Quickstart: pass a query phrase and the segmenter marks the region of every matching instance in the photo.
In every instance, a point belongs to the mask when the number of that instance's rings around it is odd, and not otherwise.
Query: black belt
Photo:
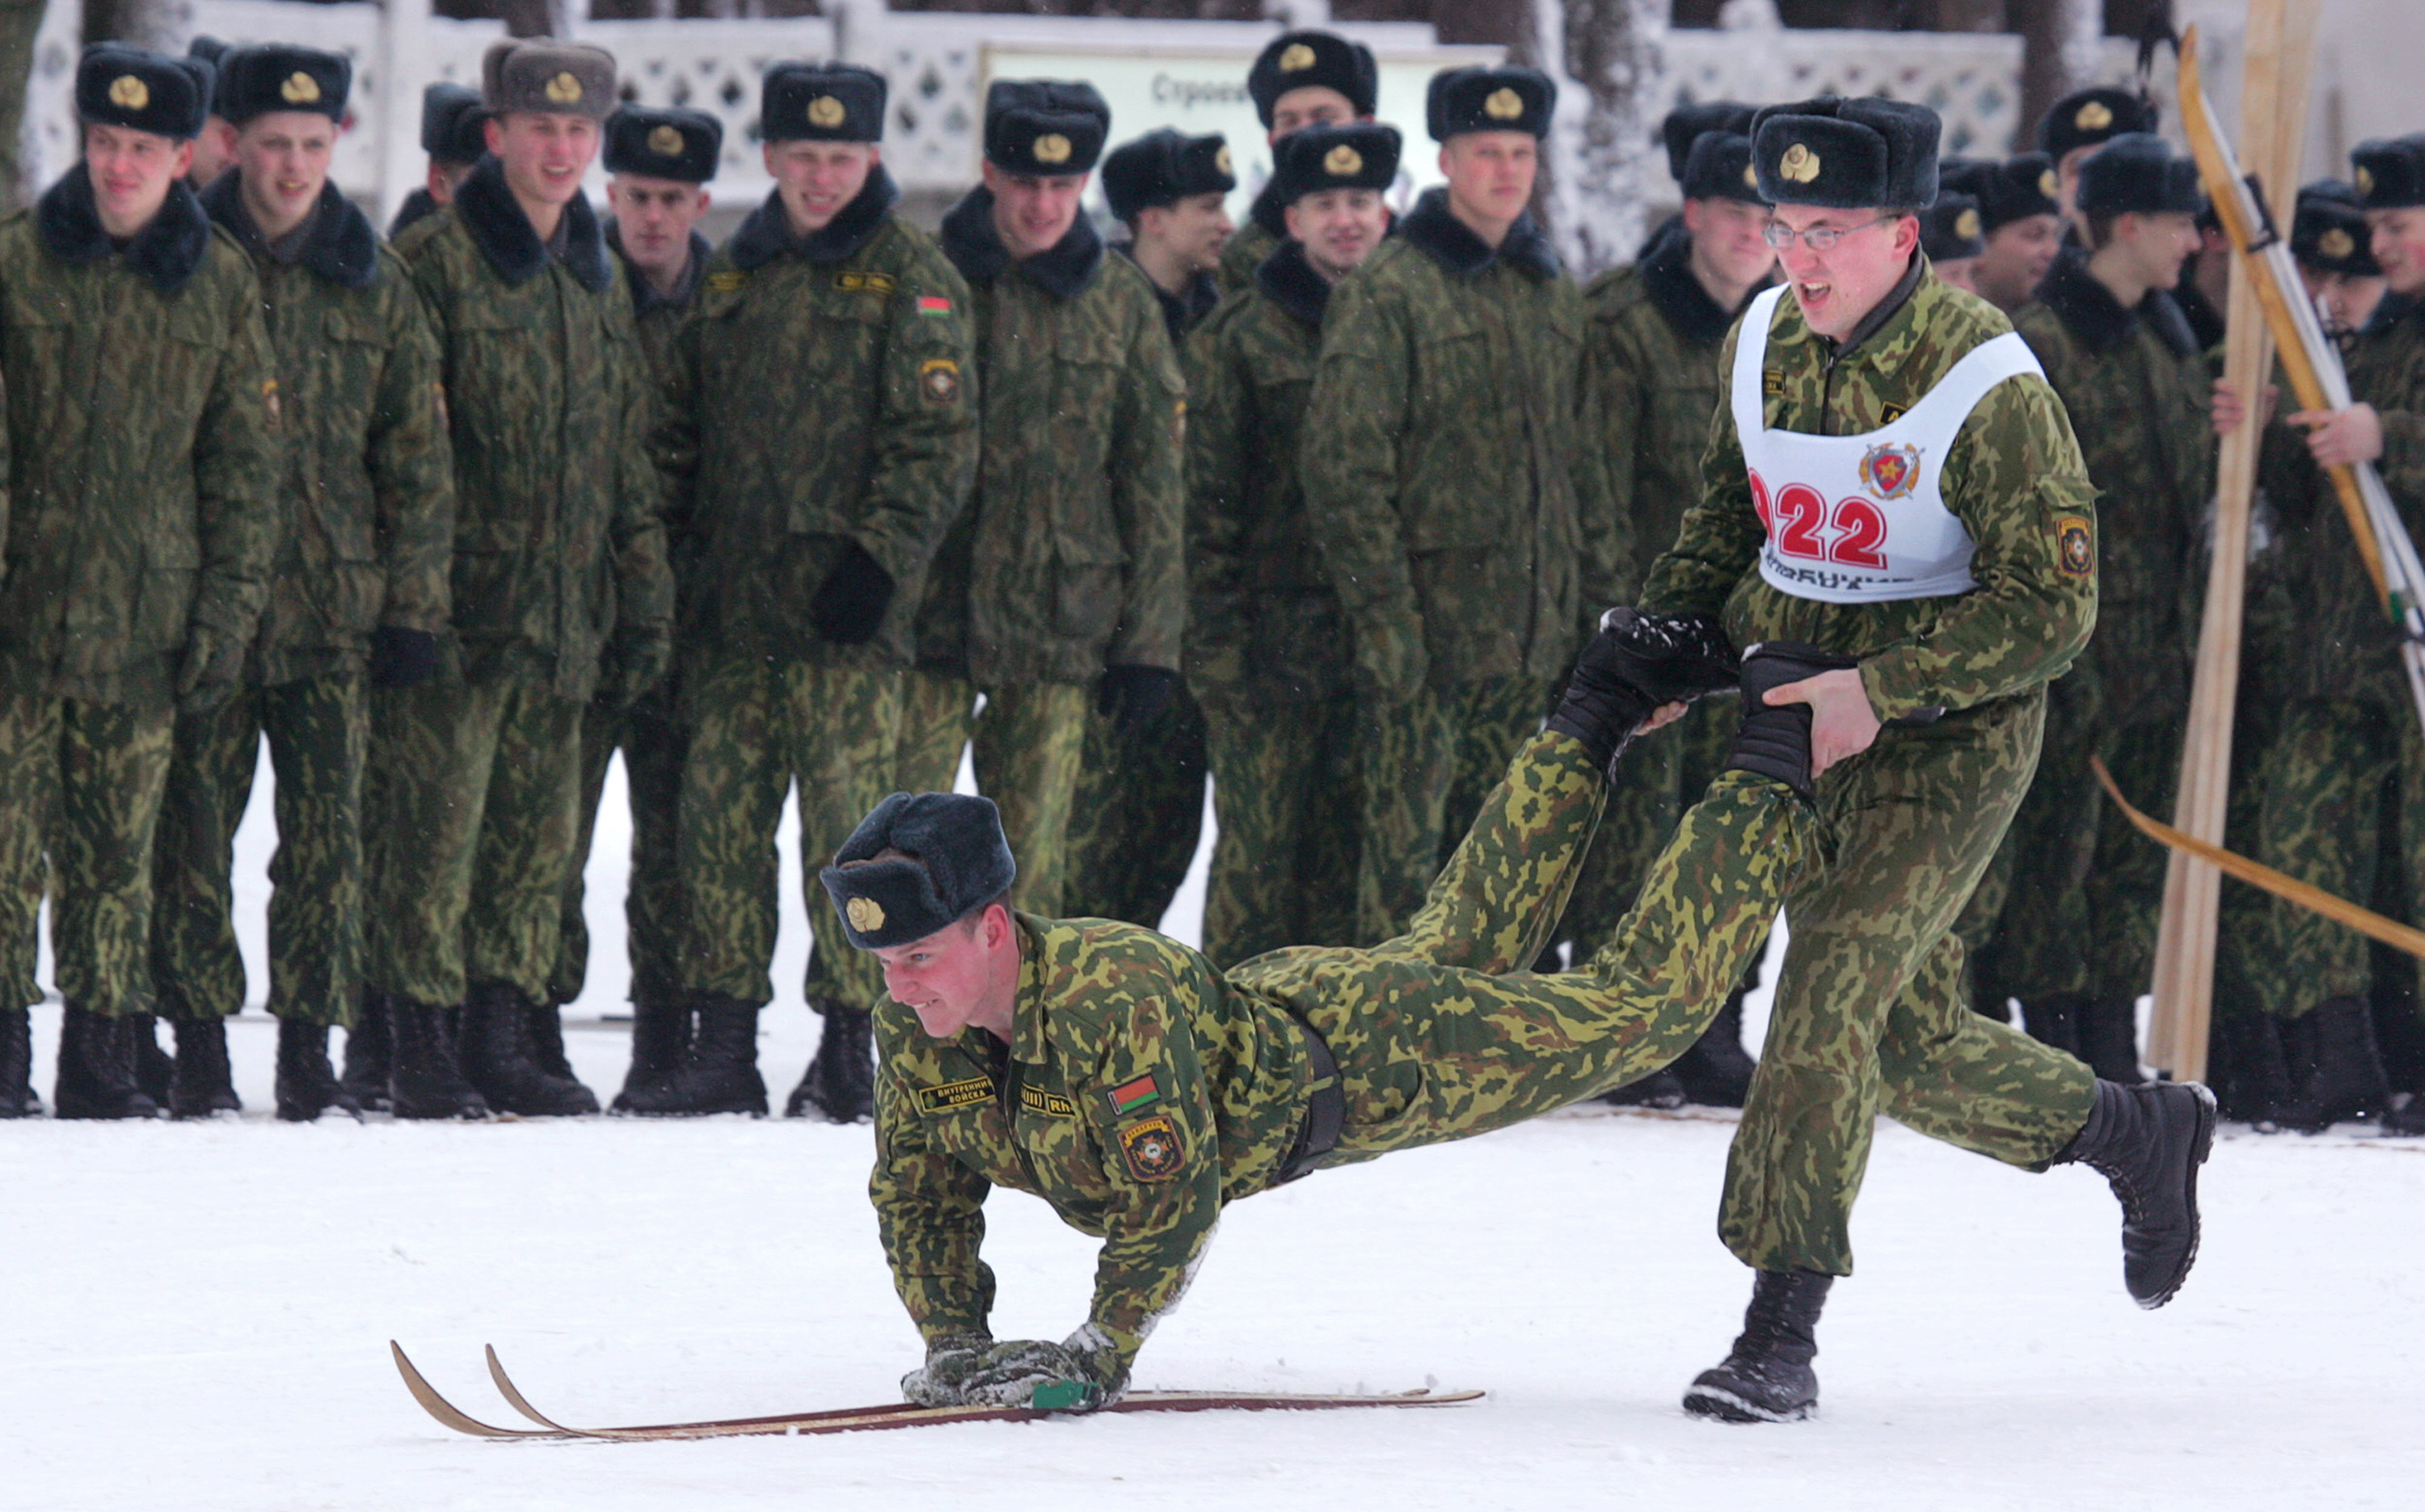
[[[1300,1016],[1297,1021],[1304,1031],[1313,1081],[1306,1113],[1295,1140],[1271,1184],[1276,1186],[1301,1178],[1336,1148],[1344,1126],[1344,1099],[1335,1057],[1320,1033]]]

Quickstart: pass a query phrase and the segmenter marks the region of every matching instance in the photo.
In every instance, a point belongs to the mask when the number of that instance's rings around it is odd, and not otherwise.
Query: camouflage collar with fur
[[[843,262],[859,251],[882,230],[886,218],[899,199],[901,191],[881,164],[875,166],[859,193],[824,227],[803,238],[794,236],[778,189],[747,217],[727,244],[727,250],[740,270],[753,271],[790,252],[814,263]]]
[[[564,205],[559,229],[563,244],[560,253],[552,254],[549,245],[541,240],[506,183],[501,162],[493,156],[485,156],[457,190],[452,206],[488,262],[509,285],[521,285],[543,272],[552,255],[560,255],[569,272],[586,288],[597,294],[609,288],[613,274],[599,219],[586,194],[577,194]]]
[[[2090,272],[2087,255],[2076,248],[2067,248],[2060,254],[2033,296],[2048,308],[2075,338],[2099,355],[2110,354],[2127,342],[2134,329],[2143,322],[2177,358],[2193,355],[2200,347],[2184,314],[2167,291],[2150,290],[2135,309],[2124,309],[2109,289]]]
[[[210,223],[197,196],[183,179],[171,184],[162,208],[122,248],[129,265],[165,294],[178,293],[200,268],[211,238]],[[88,167],[81,161],[41,196],[35,212],[40,242],[51,254],[72,263],[96,263],[121,250],[100,223]]]
[[[1557,277],[1563,268],[1557,253],[1528,211],[1518,216],[1497,249],[1492,248],[1450,212],[1446,188],[1436,187],[1422,193],[1413,209],[1398,223],[1398,232],[1453,274],[1472,278],[1483,273],[1495,262],[1503,261],[1540,279]]]
[[[972,189],[942,218],[940,243],[944,253],[970,283],[990,283],[1013,266],[1055,297],[1066,300],[1084,293],[1100,271],[1105,247],[1092,222],[1082,210],[1055,247],[1014,263],[994,225],[991,191],[980,185]]]
[[[1331,286],[1308,262],[1301,243],[1287,239],[1256,267],[1256,286],[1289,314],[1318,329],[1322,325]]]
[[[359,290],[369,287],[377,277],[377,238],[366,216],[330,183],[325,183],[313,212],[307,238],[296,261],[317,275],[343,287]],[[230,168],[200,197],[204,210],[255,257],[262,255],[266,244],[241,198],[240,168]]]

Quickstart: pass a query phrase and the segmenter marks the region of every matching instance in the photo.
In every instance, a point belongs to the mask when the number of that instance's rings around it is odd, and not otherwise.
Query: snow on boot
[[[2107,1178],[2124,1211],[2123,1242],[2127,1290],[2144,1309],[2160,1308],[2176,1294],[2196,1258],[2201,1231],[2196,1190],[2198,1170],[2210,1152],[2216,1119],[2215,1098],[2198,1083],[2144,1083],[2130,1086],[2101,1080],[2096,1084],[2096,1100],[2082,1129],[2050,1164],[2083,1163]]]
[[[2374,1035],[2370,1004],[2364,997],[2341,996],[2325,1000],[2307,1015],[2314,1058],[2313,1066],[2292,1100],[2276,1110],[2280,1125],[2310,1134],[2321,1133],[2336,1122],[2382,1111],[2389,1106],[2389,1088]]]
[[[1671,1110],[1683,1106],[1687,1100],[1683,1085],[1673,1069],[1661,1070],[1640,1079],[1601,1094],[1598,1100],[1605,1105],[1615,1106],[1644,1106],[1664,1110]]]
[[[1835,1277],[1807,1270],[1771,1271],[1757,1271],[1754,1295],[1745,1315],[1743,1329],[1725,1361],[1697,1377],[1682,1400],[1686,1412],[1733,1423],[1781,1423],[1805,1420],[1816,1409],[1819,1384],[1811,1365],[1817,1352],[1814,1328]]]
[[[390,1016],[393,999],[383,993],[366,989],[361,994],[354,1020],[346,1031],[344,1071],[339,1083],[361,1111],[391,1111],[390,1087],[393,1042]]]
[[[1626,607],[1605,613],[1599,627],[1577,659],[1548,728],[1581,740],[1598,767],[1614,780],[1614,765],[1640,724],[1658,708],[1672,702],[1689,703],[1711,692],[1734,685],[1738,675],[1736,652],[1714,621],[1703,616],[1648,615]]]
[[[2258,1011],[2216,1012],[2210,1038],[2216,1054],[2212,1056],[2222,1075],[2216,1090],[2220,1116],[2251,1125],[2264,1132],[2278,1132],[2278,1110],[2291,1100],[2291,1089],[2279,1020]]]
[[[330,1109],[359,1119],[362,1113],[359,1104],[337,1078],[328,1053],[329,1026],[299,1019],[280,1019],[274,1090],[277,1118],[285,1122],[311,1122]]]
[[[688,1054],[676,1074],[662,1082],[637,1089],[627,1083],[623,1099],[630,1112],[647,1117],[743,1113],[763,1117],[768,1109],[765,1086],[758,1066],[757,1046],[759,1006],[716,994],[701,993],[692,997],[697,1025]]]
[[[29,1011],[21,1008],[10,1011],[0,1010],[0,1120],[40,1116],[44,1106],[31,1086],[32,1054]]]
[[[805,1117],[811,1111],[832,1123],[851,1123],[872,1120],[874,1109],[874,1067],[870,1016],[867,1011],[827,1003],[818,1003],[823,1021],[820,1043],[801,1080],[786,1101],[786,1118]]]
[[[159,1047],[155,1016],[149,1014],[127,1016],[123,1027],[131,1050],[134,1073],[138,1087],[160,1109],[169,1106],[174,1072],[174,1059]]]
[[[529,1011],[530,1036],[535,1060],[549,1075],[569,1081],[577,1081],[566,1056],[559,1006],[532,1004]]]
[[[1743,1001],[1747,989],[1738,985],[1699,1040],[1670,1067],[1689,1102],[1705,1106],[1742,1107],[1745,1103],[1756,1062],[1741,1043]]]
[[[2089,1007],[2085,995],[2070,992],[2057,992],[2021,999],[2023,1031],[2042,1043],[2078,1058],[2081,1055],[2080,1021]],[[2139,1078],[2134,1074],[2123,1079],[2133,1082]]]
[[[2144,1079],[2139,1061],[2135,1001],[2111,997],[2087,998],[2077,1018],[2079,1055],[2100,1079],[2133,1084]]]
[[[490,1116],[490,1106],[459,1071],[446,1008],[391,996],[384,1001],[391,1037],[389,1104],[395,1117],[408,1120],[485,1120]]]
[[[692,1037],[691,1013],[685,1005],[634,1002],[631,1060],[623,1089],[611,1103],[609,1111],[622,1115],[640,1111],[634,1100],[646,1101],[662,1090],[680,1073],[688,1057]]]
[[[521,991],[509,983],[491,981],[473,984],[465,1003],[459,1062],[464,1076],[494,1111],[527,1116],[578,1116],[600,1111],[593,1092],[575,1080],[552,1074],[540,1064],[531,1035],[532,1005]]]
[[[217,1016],[172,1020],[176,1051],[169,1105],[169,1117],[175,1120],[195,1120],[240,1112],[242,1105],[233,1089],[226,1042],[224,1018]]]
[[[137,1083],[135,1063],[137,1032],[132,1020],[108,1018],[83,1011],[70,1004],[63,1014],[54,1100],[55,1116],[61,1119],[147,1119],[158,1116],[159,1106]]]

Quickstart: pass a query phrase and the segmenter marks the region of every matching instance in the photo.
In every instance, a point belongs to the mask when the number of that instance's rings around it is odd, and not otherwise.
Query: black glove
[[[663,627],[620,628],[611,637],[602,661],[598,694],[601,699],[618,712],[627,709],[660,680],[670,667],[672,656],[671,637]]]
[[[190,632],[175,683],[175,700],[178,712],[191,714],[206,713],[223,706],[240,690],[246,645],[206,626],[194,626]]]
[[[897,588],[893,577],[869,553],[854,541],[827,574],[811,599],[810,612],[812,626],[830,643],[844,645],[865,645],[875,637]]]
[[[430,678],[439,667],[440,639],[433,632],[394,626],[380,626],[374,632],[371,640],[368,674],[372,687],[388,691],[408,688]]]
[[[1179,686],[1178,674],[1164,668],[1133,664],[1117,664],[1107,667],[1099,684],[1098,711],[1115,720],[1117,728],[1124,733],[1137,729],[1167,709],[1175,699]]]

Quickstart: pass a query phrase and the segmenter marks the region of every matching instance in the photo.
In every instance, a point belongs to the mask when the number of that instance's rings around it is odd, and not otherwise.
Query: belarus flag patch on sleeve
[[[944,296],[923,295],[917,299],[916,308],[919,314],[926,316],[949,316],[954,308],[952,299]]]
[[[1162,1101],[1162,1094],[1154,1076],[1149,1074],[1108,1089],[1103,1094],[1113,1117],[1122,1117]]]

